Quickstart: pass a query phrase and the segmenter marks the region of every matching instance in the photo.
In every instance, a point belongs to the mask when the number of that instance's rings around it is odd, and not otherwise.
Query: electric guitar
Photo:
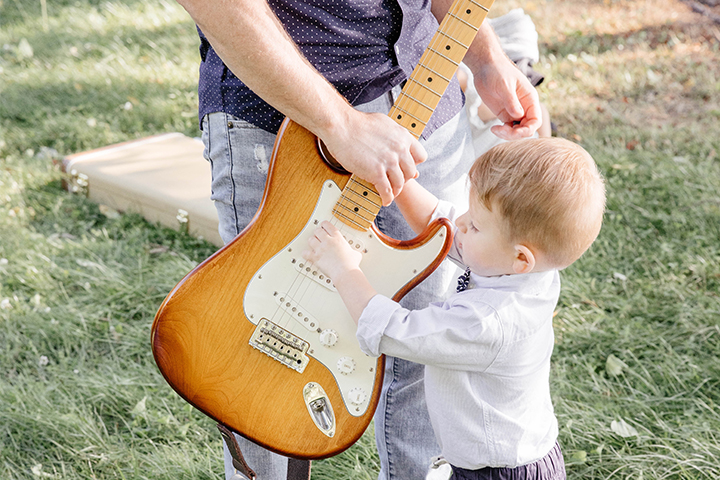
[[[261,206],[250,224],[232,241],[193,270],[168,294],[155,316],[151,341],[155,361],[168,383],[184,399],[210,417],[260,445],[287,456],[304,459],[324,458],[344,451],[360,437],[372,420],[382,384],[384,358],[367,357],[360,349],[354,334],[356,327],[334,287],[331,279],[301,256],[310,235],[323,219],[336,223],[351,246],[364,254],[361,267],[372,285],[380,293],[398,300],[429,275],[442,261],[451,245],[451,226],[446,219],[437,219],[418,238],[399,242],[382,234],[373,224],[382,202],[372,185],[342,170],[312,133],[286,119],[278,133]],[[494,0],[455,0],[388,115],[419,138]]]

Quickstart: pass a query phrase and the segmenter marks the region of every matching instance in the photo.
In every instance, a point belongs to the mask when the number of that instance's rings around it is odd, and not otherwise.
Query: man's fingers
[[[422,144],[418,140],[413,137],[413,140],[410,146],[410,153],[413,158],[415,165],[417,165],[427,160],[428,155],[425,149]]]
[[[511,121],[507,122],[502,125],[496,125],[491,128],[491,132],[497,136],[505,140],[515,140],[529,137],[533,135],[541,125],[541,119],[531,119],[527,118],[518,123]]]
[[[387,172],[387,177],[392,189],[393,198],[399,194],[403,187],[406,180],[403,171],[398,167]]]

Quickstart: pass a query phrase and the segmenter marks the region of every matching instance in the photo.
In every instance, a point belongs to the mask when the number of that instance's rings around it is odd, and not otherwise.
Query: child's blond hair
[[[574,262],[587,250],[599,233],[605,206],[605,189],[603,179],[590,155],[578,144],[559,138],[537,138],[504,143],[496,146],[478,158],[469,173],[471,188],[477,199],[489,210],[498,209],[505,222],[506,232],[511,242],[524,244],[543,253],[554,268],[563,268]]]

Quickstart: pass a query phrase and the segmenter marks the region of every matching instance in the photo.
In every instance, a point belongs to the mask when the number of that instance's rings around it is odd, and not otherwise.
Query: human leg
[[[212,192],[211,197],[218,211],[219,233],[226,244],[245,228],[255,214],[260,204],[265,185],[270,160],[275,139],[274,135],[233,116],[218,112],[206,116],[203,120],[203,131],[202,138],[205,145],[204,157],[210,162],[212,171]]]
[[[424,397],[423,366],[397,358],[387,357],[384,382],[380,402],[375,417],[375,431],[381,465],[379,480],[424,479],[430,462],[430,458],[440,453],[428,415]],[[452,202],[462,211],[467,208],[468,195],[466,183],[467,173],[475,158],[467,116],[462,112],[431,135],[429,141],[423,142],[428,154],[428,161],[418,166],[419,175],[418,181],[439,198]],[[401,303],[408,308],[422,308],[432,301],[441,300],[455,283],[459,270],[448,262],[443,262],[440,268],[406,296]],[[382,209],[378,217],[378,225],[381,231],[394,238],[409,239],[415,236],[395,206]]]
[[[213,179],[212,197],[219,212],[221,236],[225,242],[232,240],[254,216],[262,197],[270,154],[274,140],[274,136],[225,114],[211,114],[204,120],[203,137],[206,147],[206,156],[212,165]],[[380,478],[397,479],[424,478],[430,456],[437,455],[438,450],[426,411],[422,381],[423,366],[394,359],[388,362],[388,372],[376,421],[376,431],[380,430],[378,446],[383,467]],[[430,159],[419,167],[421,182],[438,196],[462,205],[466,204],[465,175],[473,159],[472,148],[468,148],[469,137],[465,115],[460,115],[438,130],[425,145]],[[260,479],[283,479],[287,463],[285,458],[270,453],[241,438],[241,446],[251,467],[256,470]],[[424,306],[429,299],[439,299],[455,279],[456,274],[445,272],[445,267],[429,278],[405,300],[406,305]],[[396,238],[409,238],[413,237],[396,209],[384,209],[378,220],[384,232]],[[392,104],[392,97],[386,96],[364,107],[360,110],[387,112]],[[226,472],[229,479],[235,473],[226,449]]]
[[[275,136],[234,117],[221,113],[212,113],[203,119],[203,141],[205,145],[204,155],[211,165],[212,173],[212,198],[218,211],[220,235],[226,244],[245,228],[256,212],[262,197]],[[285,478],[287,470],[287,458],[273,453],[241,437],[236,435],[244,456],[249,466],[256,472],[259,480],[279,480]],[[236,474],[228,448],[224,443],[224,459],[226,479],[230,479]]]

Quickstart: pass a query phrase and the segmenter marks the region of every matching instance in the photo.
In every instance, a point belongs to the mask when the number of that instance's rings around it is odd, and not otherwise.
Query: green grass
[[[108,219],[93,203],[62,190],[62,173],[53,158],[125,140],[172,131],[198,136],[196,113],[197,41],[192,22],[175,2],[145,1],[48,0],[46,22],[39,1],[0,0],[0,478],[125,479],[221,478],[221,441],[211,421],[178,398],[156,370],[149,347],[149,328],[158,305],[177,280],[214,250],[209,244],[148,223],[133,214]],[[696,25],[667,23],[609,33],[595,30],[574,7],[558,0],[538,3],[536,19],[543,41],[539,67],[548,77],[540,92],[563,136],[579,142],[595,157],[608,182],[608,210],[599,240],[581,260],[563,273],[563,291],[555,322],[557,342],[553,363],[552,390],[570,479],[720,479],[720,179],[720,67],[717,63],[718,41]],[[345,454],[313,464],[313,479],[375,479],[378,462],[370,432]],[[619,2],[605,3],[607,9],[624,8]]]

